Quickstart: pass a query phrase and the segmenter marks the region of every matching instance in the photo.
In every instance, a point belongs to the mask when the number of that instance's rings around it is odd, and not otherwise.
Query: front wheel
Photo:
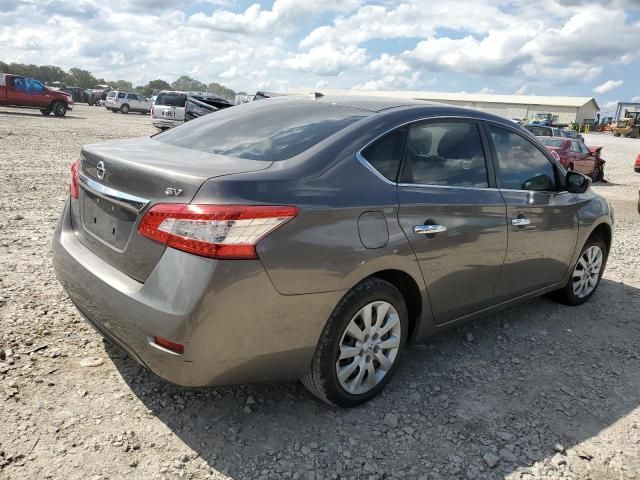
[[[587,241],[582,250],[571,275],[566,285],[563,289],[558,291],[559,298],[562,302],[573,306],[582,304],[589,300],[598,287],[605,268],[608,253],[607,248],[604,242],[601,238],[594,236]]]
[[[405,301],[399,290],[391,284],[378,278],[371,278],[363,281],[347,293],[335,308],[324,329],[317,346],[309,371],[302,380],[305,386],[315,395],[327,403],[344,407],[352,407],[367,401],[377,395],[390,380],[397,367],[408,337],[408,316]]]
[[[602,165],[597,166],[594,172],[593,173],[593,181],[595,182],[599,182],[604,180],[604,165],[600,164]]]
[[[67,111],[67,107],[65,103],[61,102],[57,102],[53,104],[52,110],[55,116],[59,117],[63,117],[65,116]]]

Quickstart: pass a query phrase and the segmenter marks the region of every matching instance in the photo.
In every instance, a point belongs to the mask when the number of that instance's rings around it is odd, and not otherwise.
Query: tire
[[[615,137],[619,137],[622,135],[618,132],[614,132],[613,134]]]
[[[567,168],[567,171],[572,171],[574,170],[574,166],[573,164],[569,164]]]
[[[63,117],[66,115],[67,109],[67,105],[63,102],[55,102],[52,107],[53,114],[57,117]]]
[[[120,112],[124,114],[128,114],[130,112],[130,108],[128,104],[125,104],[120,107]]]
[[[593,182],[600,182],[604,180],[604,165],[600,165],[594,170],[593,175]]]
[[[603,240],[598,236],[592,236],[587,241],[581,251],[577,263],[573,266],[572,273],[565,287],[557,292],[557,297],[559,301],[571,306],[581,305],[590,299],[598,288],[602,276],[605,268],[608,255],[608,250]],[[574,280],[579,278],[578,271],[584,271],[584,267],[580,264],[583,258],[587,266],[593,265],[587,259],[588,251],[595,248],[601,252],[600,265],[597,271],[592,267],[591,272],[591,281],[596,283],[589,284],[590,291],[581,293],[579,289],[574,288]]]
[[[112,113],[116,113],[119,111],[116,109],[110,109]]]
[[[52,110],[49,108],[45,109],[40,109],[41,114],[45,116],[49,116],[51,114]]]
[[[400,358],[405,348],[408,335],[408,316],[405,301],[399,290],[388,282],[377,278],[369,278],[358,284],[345,295],[334,309],[321,335],[312,360],[309,372],[302,378],[302,382],[309,391],[326,403],[343,407],[353,407],[368,401],[379,393],[390,380],[398,366]],[[346,330],[352,323],[357,327],[365,342],[364,346],[359,342]],[[367,310],[372,314],[372,324],[368,334],[362,313]],[[348,373],[342,383],[338,377],[338,367]],[[348,357],[340,360],[341,343]],[[381,337],[376,333],[381,327],[389,329]],[[388,365],[385,369],[380,361],[383,357]],[[351,392],[346,388],[350,383],[353,387]],[[385,316],[378,320],[378,311]],[[392,348],[379,347],[384,344]]]

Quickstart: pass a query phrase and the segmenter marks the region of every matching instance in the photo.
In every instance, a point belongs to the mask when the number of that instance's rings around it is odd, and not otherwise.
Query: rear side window
[[[408,132],[405,150],[405,161],[402,174],[402,183],[430,185],[479,187],[488,187],[488,181],[485,157],[480,134],[478,127],[475,123],[452,122],[450,123],[420,123],[411,125]]]
[[[502,128],[491,126],[490,131],[497,155],[499,167],[499,176],[501,188],[517,190],[550,191],[556,191],[555,170],[549,159],[531,142],[518,134]]]
[[[185,93],[175,92],[161,92],[156,99],[155,105],[163,106],[184,107],[186,100],[187,96]]]
[[[127,93],[127,98],[130,99],[138,100],[137,99],[137,95],[133,93],[129,93],[128,95]]]
[[[217,154],[246,159],[269,161],[280,161],[296,156],[357,121],[371,115],[371,112],[327,102],[315,101],[304,98],[285,98],[280,98],[248,103],[224,109],[154,136],[154,140],[182,147]]]
[[[125,94],[126,96],[125,92],[119,92],[118,94],[118,98],[125,98]]]
[[[401,128],[385,135],[362,150],[361,154],[368,163],[377,171],[386,178],[391,181],[396,182],[398,171],[401,161],[406,130]]]

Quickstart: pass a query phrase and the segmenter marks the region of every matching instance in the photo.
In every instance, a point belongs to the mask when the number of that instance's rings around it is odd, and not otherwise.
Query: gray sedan
[[[524,300],[550,292],[566,304],[579,305],[593,296],[603,273],[612,239],[613,213],[609,203],[591,190],[587,177],[563,169],[528,131],[508,120],[476,111],[415,101],[363,97],[333,98],[318,95],[275,98],[236,106],[148,138],[108,142],[84,147],[79,161],[72,165],[70,192],[55,233],[54,256],[57,276],[82,315],[101,333],[143,365],[169,381],[190,387],[301,378],[312,393],[331,404],[354,407],[378,394],[391,379],[406,346],[452,326]]]

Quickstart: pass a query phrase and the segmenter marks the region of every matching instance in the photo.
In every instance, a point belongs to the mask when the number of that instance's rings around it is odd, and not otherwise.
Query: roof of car
[[[392,108],[413,105],[420,105],[427,106],[431,103],[423,101],[410,99],[377,97],[375,96],[326,96],[319,94],[311,94],[307,96],[312,100],[327,103],[334,103],[370,111],[374,112],[378,112]]]

